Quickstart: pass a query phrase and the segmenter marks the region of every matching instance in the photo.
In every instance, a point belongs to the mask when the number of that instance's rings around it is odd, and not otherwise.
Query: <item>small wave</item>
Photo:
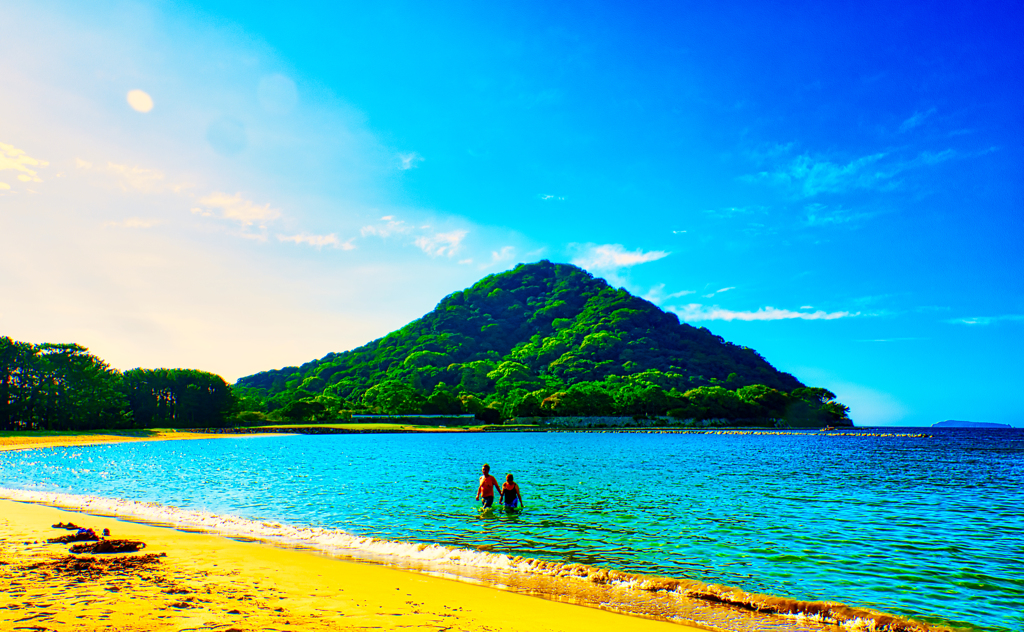
[[[341,530],[295,526],[179,508],[148,502],[61,493],[0,488],[0,498],[129,519],[149,524],[199,531],[241,539],[304,547],[335,555],[340,555],[471,580],[481,580],[480,570],[501,573],[502,581],[489,581],[514,588],[516,582],[508,583],[513,576],[554,580],[561,588],[536,589],[537,583],[523,591],[553,598],[564,596],[567,581],[589,589],[606,587],[641,595],[658,595],[680,597],[699,603],[764,615],[771,615],[803,624],[800,629],[814,630],[837,625],[850,630],[901,632],[946,632],[951,629],[833,602],[807,601],[747,592],[739,588],[690,580],[641,575],[581,564],[565,563],[441,545],[398,541],[350,534]],[[690,608],[687,613],[673,612],[661,607],[655,611],[629,608],[628,602],[644,602],[644,598],[621,600],[611,609],[629,614],[637,614],[693,623],[716,629],[774,630],[791,628],[762,621],[758,624],[738,624],[734,617],[725,617],[733,625],[723,628],[723,617],[717,619],[706,610]],[[610,606],[606,597],[585,598],[586,590],[570,590],[592,605]],[[820,623],[823,627],[807,626],[810,622]]]

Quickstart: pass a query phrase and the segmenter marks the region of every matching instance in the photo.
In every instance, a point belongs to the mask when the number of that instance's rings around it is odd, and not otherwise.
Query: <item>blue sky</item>
[[[441,297],[488,274],[541,258],[576,263],[736,343],[753,347],[780,369],[835,391],[861,425],[924,425],[951,418],[1024,425],[1020,353],[1024,351],[1024,46],[1024,14],[1018,4],[766,3],[279,3],[3,3],[5,30],[0,52],[0,332],[25,341],[78,341],[117,367],[184,366],[216,371],[229,379],[358,346],[428,312]]]

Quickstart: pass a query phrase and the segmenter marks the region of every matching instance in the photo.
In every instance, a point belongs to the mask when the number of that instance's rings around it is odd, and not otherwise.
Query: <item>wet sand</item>
[[[143,441],[206,439],[233,436],[211,434],[168,431],[141,431],[135,432],[127,431],[123,434],[108,434],[94,433],[39,435],[28,434],[13,436],[0,436],[0,451],[46,448],[51,447],[69,447]]]
[[[0,500],[0,586],[0,629],[73,630],[356,630],[373,629],[458,630],[488,632],[528,630],[675,632],[698,632],[695,627],[628,616],[376,565],[331,558],[309,552],[129,522],[28,503]],[[102,555],[70,555],[68,544],[48,544],[45,540],[73,532],[50,528],[59,521],[111,532],[111,538],[144,541],[147,546],[139,552]]]

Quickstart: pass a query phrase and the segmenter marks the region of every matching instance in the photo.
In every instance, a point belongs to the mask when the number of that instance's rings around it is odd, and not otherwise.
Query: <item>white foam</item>
[[[389,560],[398,563],[408,561],[443,566],[461,566],[491,569],[513,570],[513,558],[507,555],[428,544],[398,541],[350,534],[342,530],[295,526],[222,515],[147,502],[52,492],[0,488],[0,497],[11,500],[46,504],[68,509],[134,519],[149,523],[196,529],[219,535],[251,538],[272,543],[304,546],[330,553]]]

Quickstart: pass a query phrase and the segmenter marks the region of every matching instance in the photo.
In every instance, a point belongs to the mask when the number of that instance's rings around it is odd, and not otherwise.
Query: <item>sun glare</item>
[[[150,95],[142,90],[135,89],[128,92],[127,97],[127,101],[134,110],[144,113],[151,111],[154,104]]]

